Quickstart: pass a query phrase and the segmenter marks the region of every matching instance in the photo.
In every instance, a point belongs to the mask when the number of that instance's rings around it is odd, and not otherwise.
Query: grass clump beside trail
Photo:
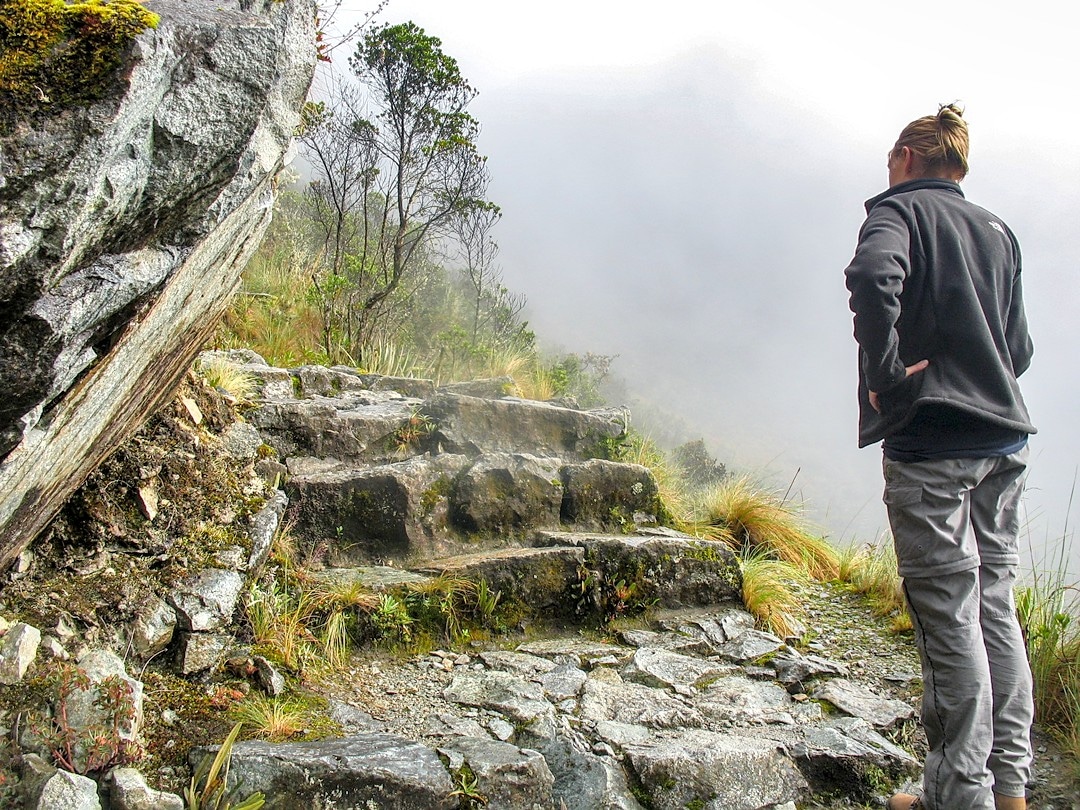
[[[697,535],[729,545],[736,550],[758,551],[768,556],[788,563],[818,579],[834,579],[839,573],[839,553],[823,538],[810,531],[803,523],[794,507],[774,494],[755,485],[748,476],[733,477],[706,491],[694,506],[687,526]]]
[[[897,562],[891,541],[857,546],[849,546],[840,553],[839,580],[849,585],[858,593],[866,597],[875,615],[889,618],[892,630],[896,632],[904,632],[912,630],[911,620],[906,608],[900,578],[897,571]]]
[[[1068,580],[1063,542],[1061,556],[1055,571],[1034,573],[1030,584],[1017,591],[1017,611],[1025,638],[1034,682],[1036,721],[1055,737],[1068,757],[1072,777],[1080,782],[1080,619],[1080,604],[1077,587]]]
[[[744,604],[762,626],[783,637],[801,635],[803,610],[797,591],[798,586],[809,579],[830,580],[839,574],[839,554],[830,544],[807,527],[794,507],[768,490],[755,485],[748,476],[728,477],[694,495],[684,496],[676,502],[681,516],[675,523],[680,529],[705,539],[726,545],[740,555],[743,579],[742,594]]]

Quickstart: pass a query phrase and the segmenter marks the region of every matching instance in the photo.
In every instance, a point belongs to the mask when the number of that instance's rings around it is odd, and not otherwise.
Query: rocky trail
[[[857,596],[835,583],[799,584],[807,613],[805,634],[783,639],[760,630],[741,602],[741,567],[728,549],[665,528],[655,480],[647,468],[604,458],[624,436],[627,415],[617,410],[579,410],[570,403],[535,403],[511,396],[509,379],[436,388],[430,382],[364,375],[342,368],[274,369],[248,351],[204,356],[258,380],[256,401],[240,420],[206,400],[179,399],[171,424],[189,450],[143,447],[134,457],[140,483],[127,491],[139,515],[106,519],[108,541],[75,565],[72,595],[38,596],[39,616],[60,601],[81,635],[63,642],[83,657],[107,658],[105,670],[163,679],[179,675],[215,694],[241,686],[285,698],[294,689],[326,700],[318,738],[284,742],[249,740],[234,745],[229,779],[240,795],[262,791],[268,808],[493,808],[571,810],[610,808],[786,810],[874,806],[917,775],[923,741],[915,718],[920,685],[911,638],[892,635]],[[380,645],[360,650],[336,671],[302,678],[256,653],[240,614],[241,594],[258,579],[280,526],[287,525],[307,580],[331,592],[359,588],[390,605],[412,593],[447,594],[450,586],[488,594],[484,632],[455,634],[458,644],[410,655]],[[157,531],[197,505],[178,489],[179,460],[191,466],[192,449],[221,451],[234,484],[249,493],[259,480],[267,488],[247,522],[246,541],[164,566],[172,583],[134,587],[132,546],[144,561]],[[1043,741],[1034,807],[1055,810],[1076,806],[1066,776]],[[167,723],[147,706],[146,733],[166,750],[200,721],[175,710]],[[107,603],[117,584],[101,587],[101,605],[77,600],[91,590],[76,583],[105,575],[125,578],[126,599]],[[132,808],[111,776],[95,796],[104,808]],[[188,777],[174,765],[160,770],[173,790]],[[94,627],[105,613],[118,617],[112,635]],[[23,567],[14,594],[35,576],[32,561]],[[196,472],[204,487],[225,486],[224,481]]]

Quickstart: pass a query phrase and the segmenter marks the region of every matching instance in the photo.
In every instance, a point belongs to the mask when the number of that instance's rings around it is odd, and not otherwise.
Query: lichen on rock
[[[136,0],[88,0],[71,4],[62,0],[6,0],[0,7],[0,98],[13,108],[22,108],[28,105],[64,105],[83,99],[101,97],[112,84],[112,76],[122,64],[127,45],[144,29],[157,27],[159,17]]]

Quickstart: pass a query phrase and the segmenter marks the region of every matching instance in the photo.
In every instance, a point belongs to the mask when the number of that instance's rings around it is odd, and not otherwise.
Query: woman
[[[889,801],[890,810],[989,810],[1023,810],[1031,765],[1032,684],[1012,595],[1018,564],[1019,507],[1026,470],[1028,435],[1034,433],[1016,378],[1029,366],[1032,350],[1022,301],[1020,252],[1016,238],[1000,218],[966,200],[959,184],[968,172],[968,129],[958,106],[942,105],[937,114],[917,119],[903,129],[888,158],[889,189],[869,201],[855,256],[845,272],[859,351],[860,447],[883,441],[884,497],[922,664],[924,691],[922,717],[929,744],[921,795],[897,794]]]

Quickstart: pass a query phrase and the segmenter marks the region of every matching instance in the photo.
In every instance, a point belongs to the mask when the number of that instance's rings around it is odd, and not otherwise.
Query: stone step
[[[649,534],[615,535],[541,531],[532,546],[514,546],[434,558],[402,568],[394,566],[336,566],[310,573],[313,579],[324,584],[345,585],[357,582],[377,593],[424,585],[442,576],[478,583],[483,581],[491,592],[499,592],[501,607],[515,615],[556,625],[597,622],[650,609],[666,616],[664,609],[740,605],[738,561],[728,550],[672,531]],[[713,651],[733,633],[731,626],[713,626],[700,622],[696,626],[670,628],[686,639],[696,634],[701,644]],[[745,657],[772,652],[783,643],[779,638],[751,631],[744,634],[745,639],[761,636]]]
[[[520,542],[538,530],[572,529],[633,530],[640,525],[655,525],[662,510],[652,472],[643,466],[599,460],[566,463],[562,459],[510,453],[487,453],[470,460],[465,455],[444,453],[373,466],[349,466],[329,460],[294,458],[289,467],[298,473],[285,484],[290,503],[287,518],[294,534],[309,548],[326,547],[330,565],[345,566],[392,560],[404,563],[460,553],[470,549],[496,548]]]
[[[731,550],[717,543],[702,540],[665,528],[641,528],[631,535],[620,535],[564,532],[539,532],[534,542],[541,546],[564,546],[583,549],[590,578],[587,588],[594,589],[594,604],[611,605],[611,599],[634,602],[656,608],[678,608],[733,603],[741,604],[742,575],[738,560]],[[628,588],[632,591],[626,598],[620,597]]]
[[[619,409],[578,410],[548,403],[509,397],[493,399],[444,392],[425,402],[418,412],[433,426],[426,448],[472,456],[494,452],[527,453],[543,456],[582,460],[606,455],[611,442],[625,436],[627,415]]]
[[[557,621],[595,621],[639,613],[646,609],[733,605],[741,605],[741,575],[737,559],[728,549],[669,530],[651,534],[620,535],[561,532],[539,532],[533,548],[508,548],[430,560],[411,569],[429,575],[447,574],[472,581],[485,581],[490,589],[501,591],[504,603],[512,601],[527,608],[534,616]]]
[[[581,549],[552,547],[548,548],[509,548],[433,560],[413,570],[432,576],[446,575],[476,582],[484,581],[491,591],[501,593],[501,604],[505,607],[512,605],[546,621],[567,621],[581,618],[579,611],[584,554]]]
[[[259,741],[246,741],[234,745],[228,773],[229,786],[237,786],[237,795],[245,797],[257,791],[265,794],[267,810],[289,810],[332,807],[423,808],[449,810],[460,806],[450,775],[435,751],[424,745],[389,734],[373,733],[338,739],[309,742],[271,744]]]
[[[290,502],[286,517],[303,548],[324,550],[328,565],[343,567],[446,555],[457,550],[458,540],[449,532],[447,494],[455,477],[469,462],[464,456],[445,454],[437,457],[418,457],[399,462],[369,467],[336,469],[291,478],[285,485]]]
[[[422,400],[404,397],[396,392],[375,392],[360,390],[344,392],[332,397],[318,395],[301,399],[266,400],[247,417],[257,428],[264,439],[287,464],[294,457],[314,457],[342,462],[382,463],[416,454],[410,440],[410,425]]]
[[[375,593],[394,592],[413,586],[421,586],[431,581],[432,577],[422,574],[389,566],[366,566],[362,567],[338,568],[327,568],[308,572],[308,576],[315,582],[324,585],[344,588],[353,585],[359,585]]]
[[[510,377],[453,384],[437,390],[431,381],[357,373],[345,367],[304,366],[292,369],[272,368],[253,352],[204,352],[203,359],[222,358],[256,379],[260,386],[259,405],[248,417],[282,459],[304,456],[376,463],[432,451],[474,456],[487,452],[518,452],[580,460],[607,455],[611,445],[625,434],[627,414],[617,409],[580,410],[553,404],[504,396],[514,385]]]

